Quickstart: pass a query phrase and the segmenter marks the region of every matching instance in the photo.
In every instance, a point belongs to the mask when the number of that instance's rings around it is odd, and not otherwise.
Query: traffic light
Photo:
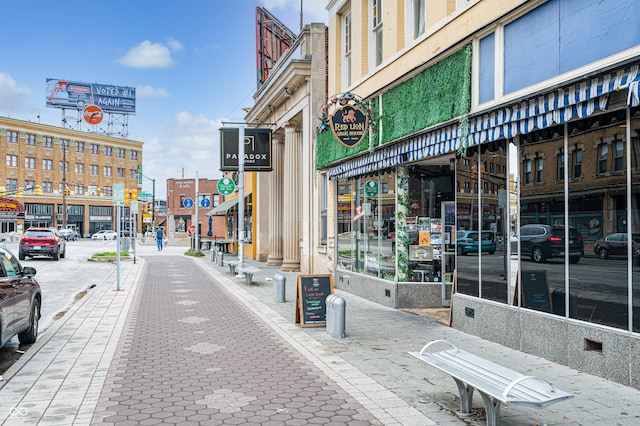
[[[152,209],[151,202],[146,202],[145,205],[145,212],[147,213],[151,213],[151,207]]]
[[[35,190],[35,194],[37,195],[41,195],[43,194],[41,185],[36,185]]]
[[[138,199],[138,190],[137,188],[133,188],[132,190],[131,188],[131,199],[137,201]]]
[[[129,206],[130,205],[131,197],[131,190],[129,189],[125,189],[124,194],[124,204],[125,206]]]

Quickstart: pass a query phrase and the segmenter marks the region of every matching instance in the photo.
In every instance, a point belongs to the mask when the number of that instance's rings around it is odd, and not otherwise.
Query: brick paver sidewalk
[[[223,286],[190,260],[176,256],[149,256],[114,359],[101,394],[92,424],[142,425],[163,424],[341,424],[358,425],[381,424],[367,410],[306,359],[225,290]]]

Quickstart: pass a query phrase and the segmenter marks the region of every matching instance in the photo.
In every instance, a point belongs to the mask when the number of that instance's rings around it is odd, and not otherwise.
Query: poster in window
[[[431,234],[430,232],[425,230],[421,230],[419,233],[419,245],[422,246],[430,246],[431,244]]]

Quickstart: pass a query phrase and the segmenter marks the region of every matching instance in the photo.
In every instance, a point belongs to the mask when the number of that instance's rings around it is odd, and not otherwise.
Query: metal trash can
[[[223,261],[223,259],[224,255],[222,251],[218,251],[216,255],[217,259],[217,266],[222,267],[224,266]]]
[[[282,303],[286,302],[286,277],[281,274],[274,274],[274,283],[275,281],[274,290],[275,294],[274,297],[276,303]]]
[[[128,237],[121,237],[119,238],[120,242],[120,251],[123,252],[129,252],[130,248],[130,238]]]
[[[345,336],[346,301],[342,297],[332,294],[326,297],[326,330],[328,335],[333,338],[344,338]]]

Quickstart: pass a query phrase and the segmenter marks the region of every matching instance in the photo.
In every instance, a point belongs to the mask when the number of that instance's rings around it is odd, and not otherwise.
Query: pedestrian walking
[[[163,228],[158,228],[158,229],[156,232],[156,239],[158,251],[161,251],[163,248],[164,233],[162,229]]]

